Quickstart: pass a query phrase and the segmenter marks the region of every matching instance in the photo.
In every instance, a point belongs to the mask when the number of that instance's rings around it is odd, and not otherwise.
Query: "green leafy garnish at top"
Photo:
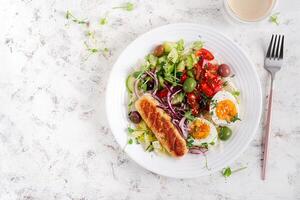
[[[224,168],[222,172],[222,175],[226,178],[230,177],[232,174],[245,169],[248,167],[244,166],[246,167],[237,168],[239,169],[231,170],[231,168],[230,167]]]
[[[86,20],[85,19],[81,20],[76,17],[69,11],[67,11],[65,15],[66,19],[69,19],[78,24],[83,24],[87,26],[89,26],[89,22]]]
[[[125,3],[123,5],[115,7],[112,8],[114,9],[122,9],[126,11],[132,11],[134,8],[134,4],[129,2]]]
[[[279,21],[278,17],[280,13],[274,13],[274,14],[270,16],[269,21],[274,24],[279,25],[279,23],[278,19]]]

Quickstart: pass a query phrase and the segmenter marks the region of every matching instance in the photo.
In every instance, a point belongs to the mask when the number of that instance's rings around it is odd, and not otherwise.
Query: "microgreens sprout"
[[[242,167],[234,170],[230,170],[232,169],[229,167],[224,168],[221,173],[222,173],[222,175],[226,178],[230,177],[232,174],[245,169],[248,167],[244,166],[246,167]]]
[[[274,13],[274,14],[270,16],[269,21],[274,24],[279,25],[278,17],[280,13]]]
[[[122,5],[117,7],[113,7],[113,9],[122,9],[126,11],[132,11],[134,8],[134,4],[129,2],[126,3],[125,3]]]
[[[86,19],[82,20],[81,20],[76,17],[69,11],[67,11],[65,15],[66,19],[69,19],[78,24],[83,24],[87,26],[89,26],[89,21],[84,20]]]
[[[108,23],[108,21],[106,17],[102,18],[100,18],[99,23],[100,25],[104,25]]]

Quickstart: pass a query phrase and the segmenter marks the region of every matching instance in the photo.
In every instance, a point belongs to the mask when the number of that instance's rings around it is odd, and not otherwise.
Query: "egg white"
[[[194,140],[193,145],[197,146],[201,146],[204,142],[205,143],[209,144],[213,142],[216,143],[213,145],[216,145],[218,141],[218,133],[216,128],[212,123],[207,120],[203,118],[197,118],[194,120],[200,120],[205,124],[209,125],[210,127],[210,131],[209,135],[205,138],[201,139],[198,139],[194,138]]]
[[[239,117],[239,108],[237,100],[230,92],[224,91],[220,91],[214,95],[211,102],[210,107],[210,111],[212,118],[213,122],[218,125],[225,126],[231,126],[235,124],[237,122],[228,122],[225,120],[218,118],[218,116],[216,114],[216,106],[218,103],[219,102],[225,100],[229,100],[234,103],[235,106],[237,110],[237,117]]]

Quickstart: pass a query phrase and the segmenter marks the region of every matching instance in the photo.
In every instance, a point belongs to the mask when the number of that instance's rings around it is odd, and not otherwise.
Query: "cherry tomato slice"
[[[215,65],[211,63],[207,63],[206,66],[207,64],[207,71],[208,69],[211,73],[216,74],[218,73],[219,66],[217,65]]]
[[[192,93],[187,93],[187,100],[189,105],[190,105],[192,112],[193,115],[196,116],[200,113],[200,108],[199,110],[200,106],[199,105],[197,95],[196,97],[195,93],[191,92]]]
[[[198,62],[195,66],[196,71],[195,75],[195,79],[198,80],[200,80],[201,73],[203,70],[202,71],[203,67],[203,59],[201,56]]]
[[[207,82],[203,82],[201,83],[201,87],[200,87],[202,92],[206,95],[206,96],[211,97],[214,95],[214,91],[213,88],[210,87]]]
[[[180,82],[182,83],[186,82],[185,81],[188,77],[186,72],[185,71],[181,77]]]
[[[211,61],[209,60],[213,60],[214,58],[213,54],[211,52],[204,48],[201,49],[196,52],[196,56],[200,57],[201,56],[205,59]]]

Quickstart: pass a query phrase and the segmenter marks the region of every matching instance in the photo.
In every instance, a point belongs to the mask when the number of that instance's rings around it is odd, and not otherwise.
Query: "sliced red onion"
[[[190,148],[189,151],[189,153],[194,154],[203,154],[203,152],[202,151],[198,149],[194,149]]]
[[[203,147],[193,146],[195,147],[191,147],[189,150],[190,153],[195,154],[204,154],[209,150],[207,148]]]
[[[167,95],[167,103],[169,107],[169,108],[173,114],[174,116],[174,118],[178,118],[178,117],[171,103],[171,98],[170,100],[171,94],[170,90]]]
[[[139,98],[140,97],[138,89],[138,84],[140,80],[141,79],[145,77],[145,74],[144,74],[142,75],[141,76],[141,77],[135,80],[134,85],[134,92],[137,98]]]
[[[149,71],[145,72],[154,80],[154,88],[156,88],[152,91],[152,95],[153,93],[155,95],[158,89],[159,84],[158,81],[155,70],[154,72]]]
[[[188,133],[187,128],[185,124],[185,122],[186,118],[184,117],[180,120],[179,125],[179,126],[181,130],[182,134],[185,139],[188,137]]]
[[[141,79],[136,79],[134,83],[134,92],[137,98],[141,97],[140,96],[138,90],[138,84],[140,80]]]

